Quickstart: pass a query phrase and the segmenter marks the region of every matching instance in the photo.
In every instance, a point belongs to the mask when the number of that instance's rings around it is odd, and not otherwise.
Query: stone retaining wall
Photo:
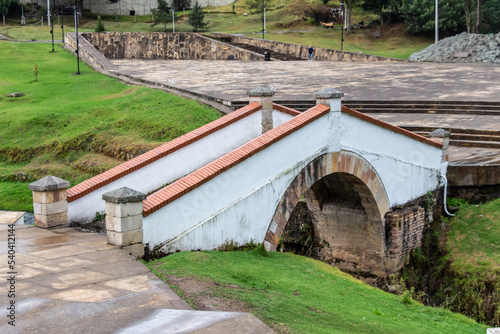
[[[112,63],[107,59],[99,52],[84,38],[80,34],[79,43],[79,53],[80,57],[86,61],[90,65],[100,71],[105,72],[112,71],[116,69]],[[65,37],[66,42],[69,47],[76,51],[76,33],[67,33]]]
[[[308,55],[308,46],[296,44],[286,43],[268,40],[259,39],[240,36],[216,33],[209,34],[215,38],[229,38],[233,42],[246,44],[275,51],[304,59],[307,59]],[[406,60],[394,58],[367,55],[362,53],[357,53],[321,48],[314,48],[314,60],[325,61],[347,61],[370,62],[387,62],[391,61],[400,62],[406,62]]]
[[[203,60],[264,60],[264,56],[259,54],[229,45],[197,34],[189,33],[146,33],[124,32],[109,32],[107,33],[84,33],[80,35],[84,38],[108,59],[180,59]]]

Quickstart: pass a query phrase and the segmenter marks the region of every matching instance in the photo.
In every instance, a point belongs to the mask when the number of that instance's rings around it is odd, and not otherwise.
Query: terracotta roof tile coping
[[[71,202],[84,196],[95,190],[100,188],[158,160],[209,135],[238,121],[262,109],[261,103],[253,102],[248,105],[192,131],[147,152],[137,157],[108,170],[73,187],[68,189],[68,202]]]
[[[444,146],[441,143],[434,141],[422,136],[401,128],[382,121],[347,107],[342,105],[342,112],[358,118],[371,123],[385,128],[401,134],[421,142],[435,147],[440,149]]]
[[[273,103],[273,109],[293,116],[297,116],[301,114],[301,112],[295,110],[279,104]]]
[[[291,134],[328,113],[331,109],[324,105],[318,105],[300,114],[292,120],[272,129],[247,143],[189,174],[149,196],[143,203],[143,216],[146,217],[189,192],[193,190],[226,171],[285,137]],[[160,204],[157,204],[159,198],[163,198]],[[168,199],[164,199],[166,194]]]

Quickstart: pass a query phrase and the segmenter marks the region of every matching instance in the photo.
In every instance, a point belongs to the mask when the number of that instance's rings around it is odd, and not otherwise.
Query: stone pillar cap
[[[131,189],[127,187],[124,187],[108,192],[102,195],[102,199],[108,202],[117,203],[140,202],[146,199],[147,195],[138,191]]]
[[[248,91],[247,94],[249,96],[256,96],[258,97],[271,96],[275,95],[275,91],[270,88],[271,87],[264,86],[262,87],[256,88]]]
[[[326,88],[322,90],[315,93],[314,92],[314,97],[317,99],[323,99],[340,98],[344,96],[344,93],[337,90],[333,88]]]
[[[70,183],[67,181],[57,177],[49,175],[41,179],[30,184],[29,185],[29,189],[35,191],[41,191],[39,192],[48,191],[62,189],[70,187]]]
[[[433,137],[442,138],[449,137],[451,136],[451,132],[445,130],[440,128],[435,130],[429,134],[431,136],[429,137]]]

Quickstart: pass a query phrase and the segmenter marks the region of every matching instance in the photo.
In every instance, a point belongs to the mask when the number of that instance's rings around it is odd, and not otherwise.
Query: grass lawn
[[[320,0],[302,2],[289,0],[271,0],[268,4],[266,19],[266,39],[313,46],[340,50],[341,46],[341,31],[338,27],[334,30],[321,28],[305,16],[304,8],[313,5],[320,5]],[[433,39],[408,35],[403,24],[386,26],[354,31],[351,35],[344,34],[344,51],[361,52],[367,54],[400,58],[407,58],[413,53],[421,50],[433,43]],[[262,38],[262,23],[260,13],[254,11],[252,15],[243,16],[249,12],[244,0],[236,0],[234,14],[232,4],[225,6],[204,8],[205,16],[205,21],[208,25],[207,30],[202,32],[245,33],[249,37]],[[163,32],[163,24],[152,26],[152,19],[150,15],[137,16],[135,22],[133,16],[118,16],[118,21],[114,15],[103,15],[102,20],[107,31]],[[51,40],[50,27],[28,26],[20,27],[17,21],[9,20],[10,26],[0,26],[0,33],[7,35],[19,40]],[[175,31],[180,32],[192,32],[192,28],[187,23],[189,11],[178,11],[176,15]],[[87,13],[85,17],[81,22],[79,31],[93,31],[96,25],[98,15]],[[357,22],[361,21],[370,22],[374,15],[362,12],[360,8],[354,7],[352,22]],[[61,29],[55,25],[55,39],[61,39]],[[377,39],[372,36],[377,29],[383,33],[381,38]],[[328,6],[337,8],[341,5],[337,2],[333,2]],[[166,27],[168,31],[172,31],[172,23],[168,22]],[[71,27],[67,26],[64,31],[73,31]]]
[[[195,101],[183,99],[159,90],[155,90],[140,86],[130,86],[96,72],[81,61],[80,67],[82,75],[72,75],[76,70],[76,59],[59,45],[52,54],[50,44],[32,44],[0,41],[0,124],[0,197],[0,209],[17,210],[31,210],[31,202],[28,183],[50,174],[67,179],[73,185],[167,141],[193,130],[219,117],[218,112]],[[26,96],[18,98],[7,98],[9,92],[23,92]],[[37,63],[39,74],[36,83],[33,70]]]
[[[168,281],[167,276],[193,277],[200,281],[212,282],[212,288],[201,292],[215,297],[243,301],[251,312],[279,333],[456,333],[484,333],[487,328],[463,316],[438,308],[426,307],[412,300],[386,293],[357,280],[333,267],[315,260],[291,254],[275,252],[265,253],[260,249],[249,251],[225,252],[214,251],[200,252],[181,252],[147,263],[148,267],[164,280]]]
[[[500,198],[493,201],[478,205],[470,204],[461,205],[460,209],[454,218],[450,220],[451,224],[451,228],[448,237],[448,244],[449,252],[453,258],[453,267],[459,271],[471,273],[494,272],[500,273]]]

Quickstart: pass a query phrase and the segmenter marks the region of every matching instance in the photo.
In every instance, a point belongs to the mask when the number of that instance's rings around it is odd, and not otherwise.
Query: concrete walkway
[[[165,84],[178,89],[187,90],[197,94],[211,96],[227,101],[248,99],[246,92],[250,89],[266,85],[272,87],[276,91],[275,100],[286,100],[313,99],[314,92],[331,86],[345,93],[345,100],[434,100],[457,101],[500,101],[500,66],[489,64],[478,64],[388,63],[282,61],[261,62],[237,61],[151,60],[110,60],[119,73],[141,79]]]
[[[9,247],[8,224],[4,220],[0,225],[0,302],[1,308],[0,333],[134,333],[274,333],[266,325],[250,314],[240,313],[195,311],[163,282],[150,272],[146,266],[115,246],[107,245],[105,236],[91,233],[82,233],[70,228],[47,230],[24,225],[15,225],[15,240],[9,239],[15,247]],[[8,306],[15,301],[15,327],[8,324]],[[9,269],[9,248],[15,250],[15,265]],[[9,290],[16,294],[9,296]]]

